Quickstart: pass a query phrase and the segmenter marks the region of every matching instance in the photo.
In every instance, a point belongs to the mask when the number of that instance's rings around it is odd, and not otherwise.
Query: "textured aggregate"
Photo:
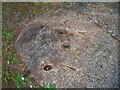
[[[111,37],[111,35],[104,30],[110,30],[107,28],[105,28],[105,24],[101,23],[104,21],[99,21],[101,22],[100,26],[104,28],[101,28],[92,21],[85,15],[91,16],[87,15],[92,13],[94,12],[90,12],[87,14],[82,14],[77,11],[79,10],[67,10],[59,9],[61,10],[51,11],[49,12],[36,18],[36,20],[26,26],[25,30],[19,35],[15,43],[15,46],[18,51],[21,55],[24,62],[25,61],[29,68],[31,72],[31,76],[35,79],[37,83],[42,84],[43,82],[47,82],[48,83],[53,82],[57,84],[57,87],[79,88],[90,88],[88,87],[101,88],[99,87],[107,88],[118,87],[118,49],[117,44],[118,46],[118,41]],[[49,70],[44,70],[45,65],[49,65],[53,67]],[[113,26],[108,26],[111,24],[108,24],[107,27],[114,28]],[[96,12],[96,14],[101,16],[101,13]],[[94,15],[91,17],[95,17]],[[108,19],[109,21],[109,17],[107,17]],[[117,29],[115,25],[116,31]],[[114,16],[113,19],[114,21]]]

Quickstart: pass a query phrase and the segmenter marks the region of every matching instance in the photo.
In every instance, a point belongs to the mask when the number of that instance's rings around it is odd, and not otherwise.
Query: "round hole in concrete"
[[[67,49],[68,48],[71,46],[67,43],[66,43],[62,45],[62,47]]]
[[[104,65],[100,65],[101,69],[103,66]]]
[[[43,69],[46,71],[48,71],[52,69],[52,66],[50,65],[45,65]]]
[[[65,33],[61,31],[58,33],[63,34]]]

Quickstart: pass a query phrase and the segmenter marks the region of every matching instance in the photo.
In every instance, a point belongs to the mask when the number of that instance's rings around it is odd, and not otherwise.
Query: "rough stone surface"
[[[98,26],[104,29],[104,31],[108,33],[113,36],[120,41],[120,33],[118,33],[119,29],[118,31],[118,17],[119,19],[118,14],[118,2],[110,3],[111,2],[107,3],[109,2],[105,3],[78,3],[78,7],[77,8],[79,7],[80,11],[85,14],[88,19],[93,22]]]
[[[46,82],[48,83],[53,82],[57,84],[57,87],[79,88],[90,88],[88,87],[101,88],[99,87],[107,88],[118,87],[118,49],[117,44],[118,46],[118,41],[113,38],[112,38],[110,34],[106,33],[106,31],[98,26],[93,22],[86,17],[86,15],[82,14],[77,11],[73,10],[65,10],[59,9],[61,10],[52,11],[40,16],[33,22],[26,26],[25,30],[19,35],[15,43],[15,46],[18,51],[21,55],[24,62],[25,61],[29,68],[32,73],[31,72],[31,77],[32,77],[38,82],[36,83],[43,84],[41,83]],[[51,65],[53,69],[46,71],[43,69],[45,65]]]

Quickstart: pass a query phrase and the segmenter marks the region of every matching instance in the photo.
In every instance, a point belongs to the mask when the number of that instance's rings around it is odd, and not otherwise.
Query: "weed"
[[[11,52],[7,52],[7,51],[3,53],[3,57],[7,60],[6,61],[7,66],[10,66],[12,64],[16,64],[18,61],[18,57],[14,54]]]
[[[13,34],[12,33],[8,31],[8,27],[7,23],[2,23],[2,34],[4,38],[8,41],[9,41],[13,39]]]
[[[7,31],[3,31],[3,36],[4,34],[5,39],[9,41],[13,39],[13,37],[14,37],[12,33]]]
[[[10,79],[10,75],[11,77],[10,73],[7,72],[9,71],[6,71],[4,77],[3,75],[3,80],[5,83],[9,83],[8,82]]]
[[[14,54],[12,58],[11,56],[11,63],[16,64],[18,60],[17,56],[15,55]]]
[[[44,83],[42,86],[43,89],[46,90],[47,89],[52,90],[56,90],[56,84],[54,83]]]
[[[26,85],[32,86],[33,84],[31,78],[29,77],[24,78],[22,74],[16,74],[15,76],[14,74],[13,80],[15,84],[17,87],[17,88],[21,88]]]
[[[13,80],[15,84],[17,87],[18,88],[19,88],[23,87],[25,83],[24,78],[22,74],[16,74],[15,76],[14,74]]]

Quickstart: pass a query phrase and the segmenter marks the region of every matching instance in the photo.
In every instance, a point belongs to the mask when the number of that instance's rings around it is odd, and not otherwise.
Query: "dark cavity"
[[[52,69],[52,66],[50,65],[45,65],[43,69],[46,71],[48,71]]]

